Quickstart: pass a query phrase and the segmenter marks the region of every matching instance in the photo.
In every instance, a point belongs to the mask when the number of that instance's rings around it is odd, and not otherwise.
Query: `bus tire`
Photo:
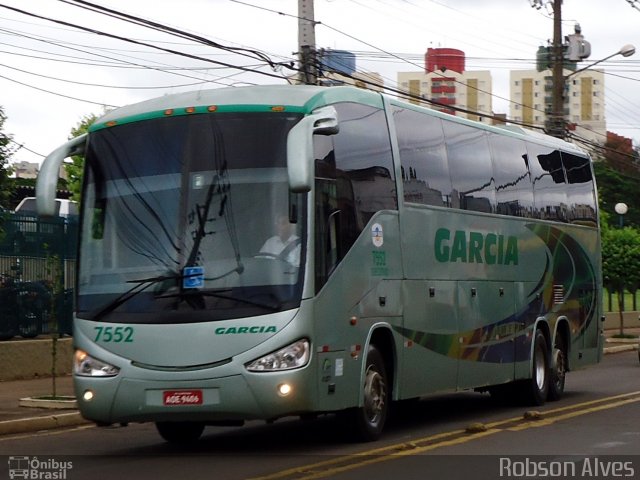
[[[567,354],[564,341],[562,334],[557,333],[552,352],[549,387],[547,399],[550,401],[554,401],[559,400],[562,396],[564,391],[567,368]]]
[[[198,422],[156,422],[156,427],[161,437],[168,442],[178,444],[189,443],[197,441],[203,432],[204,428],[204,423]]]
[[[525,403],[536,406],[543,405],[547,398],[549,389],[550,377],[549,358],[546,339],[542,331],[536,330],[535,334],[531,372],[531,379],[524,381],[522,393]]]
[[[349,410],[350,419],[356,439],[362,441],[373,441],[379,439],[382,433],[389,409],[389,402],[388,377],[382,355],[375,346],[370,345],[367,353],[363,387],[363,406],[355,408]]]

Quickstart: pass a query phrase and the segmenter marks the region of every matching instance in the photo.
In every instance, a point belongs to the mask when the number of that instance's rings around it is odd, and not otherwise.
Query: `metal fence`
[[[71,334],[78,226],[77,217],[64,218],[60,217],[44,219],[34,215],[3,213],[0,217],[0,340],[6,340],[18,336],[29,338],[51,333]]]

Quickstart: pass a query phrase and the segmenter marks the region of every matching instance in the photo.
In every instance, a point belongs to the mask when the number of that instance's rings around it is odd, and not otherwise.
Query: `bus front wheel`
[[[204,424],[199,422],[156,422],[156,427],[161,437],[168,442],[177,444],[194,442],[199,439],[204,429]]]
[[[388,377],[382,355],[376,347],[371,344],[367,353],[363,387],[363,406],[352,409],[348,411],[351,418],[351,424],[355,427],[353,431],[361,441],[373,441],[378,439],[381,435],[386,419],[389,407]]]

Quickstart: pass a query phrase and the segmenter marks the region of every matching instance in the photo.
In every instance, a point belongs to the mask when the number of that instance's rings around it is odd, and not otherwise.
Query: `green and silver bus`
[[[99,424],[155,422],[163,439],[177,442],[198,439],[206,426],[335,412],[345,417],[362,440],[379,438],[392,402],[442,392],[472,390],[525,399],[534,405],[557,399],[563,394],[566,372],[600,361],[602,351],[600,243],[596,192],[590,157],[570,143],[515,127],[496,127],[459,118],[354,87],[279,86],[219,89],[169,95],[111,111],[93,125],[87,135],[71,140],[46,157],[36,185],[40,214],[52,214],[59,166],[67,156],[83,154],[85,162],[73,335],[75,389],[82,416]],[[268,251],[265,246],[278,243],[282,251]]]

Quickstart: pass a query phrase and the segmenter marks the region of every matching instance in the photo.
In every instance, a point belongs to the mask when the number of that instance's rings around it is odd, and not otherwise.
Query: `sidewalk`
[[[52,394],[52,378],[36,378],[28,380],[17,380],[0,382],[0,435],[14,434],[80,425],[87,423],[74,408],[50,410],[51,409],[20,406],[20,398],[35,397]],[[625,334],[635,335],[637,339],[617,339],[612,336],[618,333],[618,329],[609,329],[605,331],[606,343],[604,350],[605,355],[625,351],[638,350],[638,341],[637,337],[640,333],[640,328],[625,328]],[[72,376],[66,375],[57,378],[56,383],[57,394],[61,396],[74,396]]]
[[[35,378],[27,380],[16,380],[0,382],[0,435],[46,430],[62,427],[80,425],[86,423],[75,408],[56,409],[28,407],[20,406],[20,399],[24,398],[51,395],[52,389],[52,378]],[[73,396],[74,392],[71,375],[66,375],[56,378],[56,394],[60,396]]]

